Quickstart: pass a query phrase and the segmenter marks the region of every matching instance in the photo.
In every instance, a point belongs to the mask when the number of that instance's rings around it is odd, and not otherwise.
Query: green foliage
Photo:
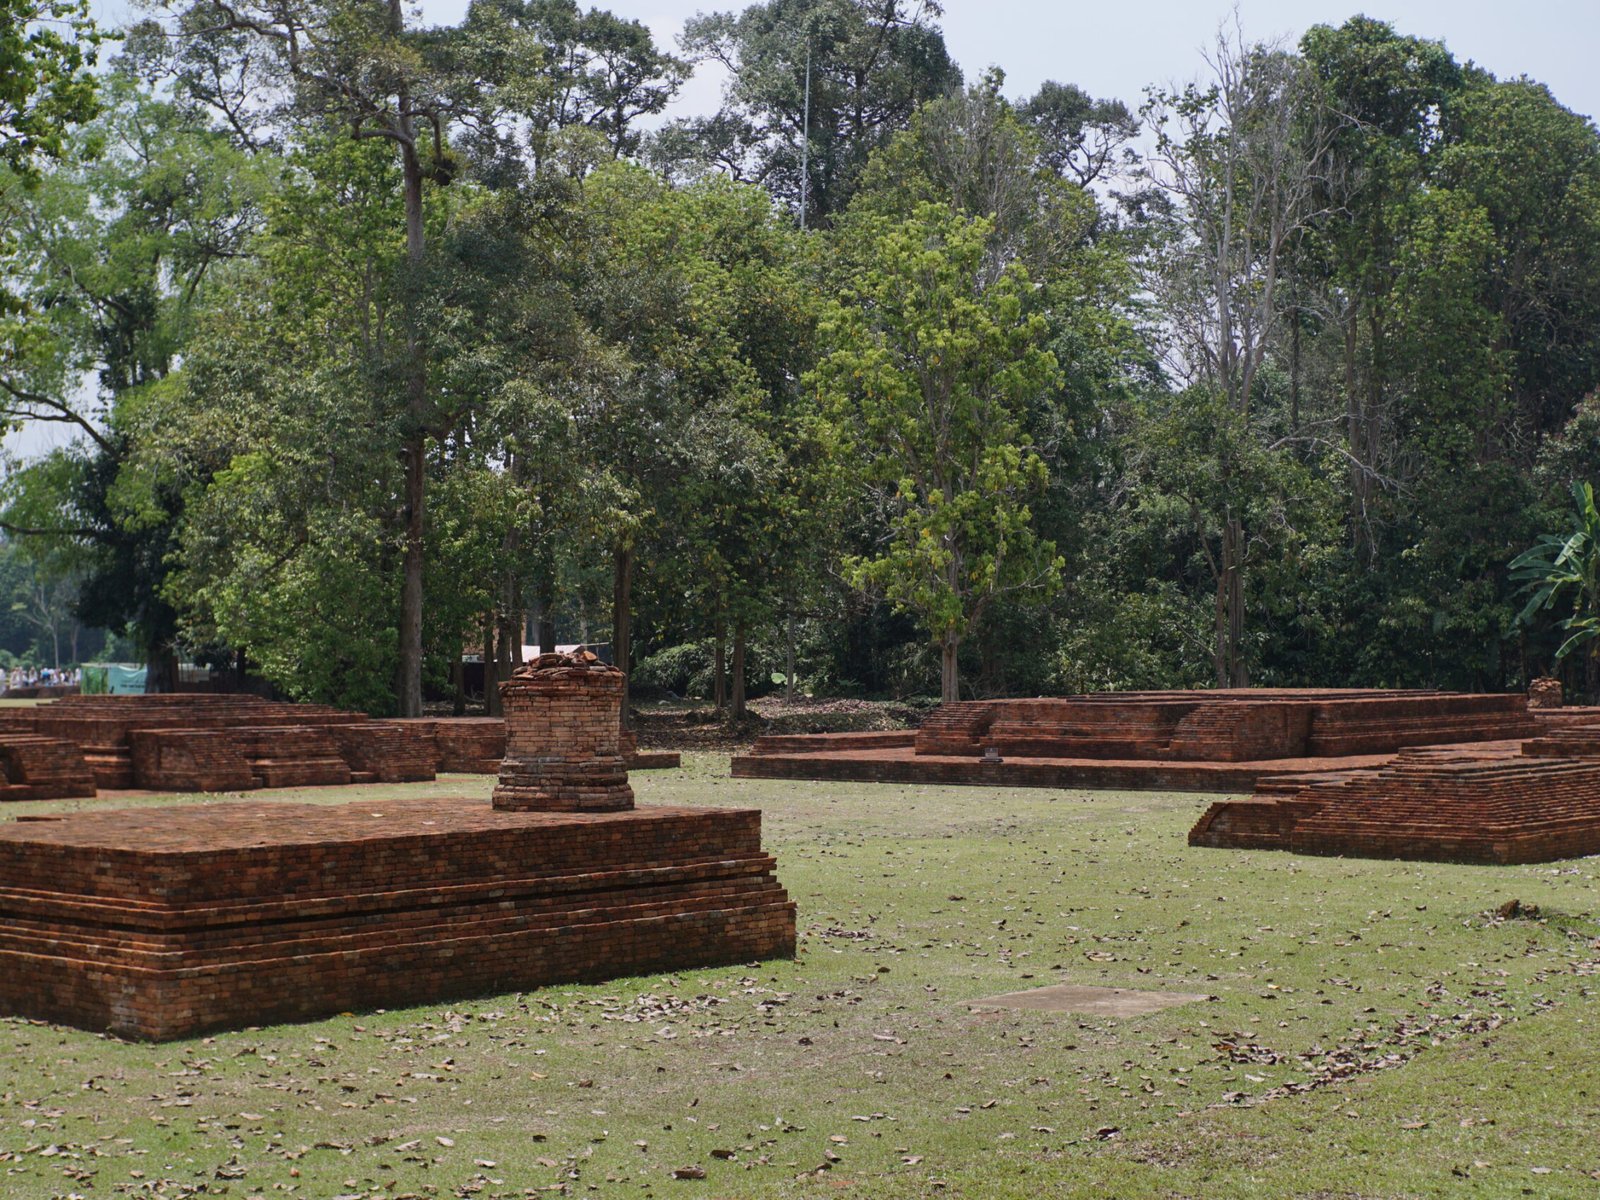
[[[411,704],[414,674],[443,691],[466,644],[515,641],[530,609],[561,642],[633,638],[641,682],[709,689],[711,646],[743,647],[752,690],[789,668],[819,694],[923,692],[938,661],[946,694],[1056,690],[1233,682],[1511,687],[1556,654],[1594,647],[1579,569],[1590,543],[1533,541],[1563,520],[1564,490],[1600,469],[1600,133],[1531,79],[1497,80],[1433,42],[1365,17],[1310,30],[1297,48],[1221,44],[1210,83],[1152,95],[1150,139],[1124,104],[1055,82],[1013,107],[998,68],[963,89],[928,5],[858,0],[773,0],[691,21],[685,50],[729,68],[721,112],[643,136],[686,75],[640,23],[567,0],[480,0],[458,25],[423,29],[366,0],[235,5],[183,0],[133,30],[92,96],[93,33],[79,7],[22,8],[0,25],[0,54],[34,59],[1,90],[0,421],[58,423],[78,440],[6,470],[1,524],[19,548],[5,651],[41,655],[39,614],[66,612],[129,635],[152,661],[178,653],[247,663],[291,694],[385,711]],[[1531,570],[1557,580],[1522,621]],[[813,61],[809,143],[802,106],[807,45]]]
[[[40,158],[60,158],[69,128],[92,117],[96,108],[96,81],[92,71],[101,37],[93,22],[87,0],[5,0],[0,6],[0,167],[25,179],[37,177]]]
[[[834,462],[859,462],[863,484],[878,491],[888,518],[882,550],[847,561],[846,572],[857,586],[881,590],[894,605],[919,616],[932,639],[954,651],[988,603],[1010,593],[1049,591],[1063,562],[1033,528],[1026,498],[1044,485],[1047,470],[1020,427],[1024,405],[1057,378],[1054,358],[1039,346],[1046,328],[1042,317],[1026,314],[1027,272],[1013,264],[987,284],[982,271],[991,222],[961,218],[945,206],[925,202],[902,224],[885,226],[871,245],[871,261],[858,269],[850,288],[822,321],[822,338],[830,350],[811,377],[835,447]]]
[[[686,23],[683,44],[692,56],[720,63],[730,71],[721,110],[712,117],[675,123],[660,134],[652,157],[672,170],[682,171],[685,165],[728,170],[738,179],[760,180],[778,200],[797,212],[804,192],[807,224],[825,226],[846,208],[870,158],[925,102],[958,87],[962,79],[934,20],[943,12],[937,3],[900,0],[767,0],[739,12],[700,14]],[[805,109],[807,63],[811,68],[809,117]]]
[[[1591,657],[1600,656],[1600,511],[1596,507],[1592,484],[1581,482],[1572,484],[1573,522],[1567,533],[1542,535],[1535,544],[1510,562],[1511,577],[1531,593],[1517,620],[1528,624],[1540,613],[1565,607],[1570,611],[1557,625],[1568,635],[1556,651],[1557,661],[1583,647]]]

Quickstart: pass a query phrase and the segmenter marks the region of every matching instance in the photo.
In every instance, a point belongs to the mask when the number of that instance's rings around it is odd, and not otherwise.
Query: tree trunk
[[[178,675],[178,666],[175,652],[170,645],[163,645],[153,650],[147,655],[145,693],[150,694],[160,694],[171,693],[177,691]]]
[[[451,669],[451,680],[453,695],[452,712],[457,717],[464,716],[466,711],[465,676],[461,648],[458,644],[455,651]]]
[[[1357,320],[1353,310],[1346,319],[1344,330],[1344,387],[1346,398],[1347,447],[1349,455],[1350,519],[1352,545],[1358,561],[1366,561],[1371,555],[1367,530],[1370,479],[1365,458],[1367,440],[1364,428],[1364,404],[1357,387]]]
[[[941,645],[941,700],[946,703],[959,701],[959,677],[958,664],[959,638],[954,634],[946,634]]]
[[[498,633],[496,650],[497,658],[497,675],[502,680],[509,680],[520,663],[521,655],[520,651],[521,639],[519,623],[513,616],[501,615],[498,622]]]
[[[484,670],[485,715],[496,718],[502,714],[498,684],[498,664],[495,643],[496,639],[495,634],[497,623],[493,611],[485,615],[483,631],[483,644],[481,656]]]
[[[795,677],[795,619],[792,609],[786,615],[785,646],[786,655],[785,678],[785,699],[792,702],[796,696]]]
[[[1215,630],[1214,662],[1216,686],[1220,688],[1248,687],[1248,675],[1243,652],[1245,605],[1242,555],[1244,542],[1242,522],[1231,515],[1224,523],[1221,550],[1221,568],[1217,578],[1214,610]]]
[[[419,332],[413,315],[407,337],[408,372],[407,377],[406,434],[402,452],[404,472],[404,556],[399,628],[397,706],[400,716],[421,716],[422,640],[423,593],[427,367]],[[414,145],[401,145],[407,239],[407,260],[414,288],[418,284],[425,250],[421,166]]]
[[[535,542],[539,548],[536,558],[534,576],[532,582],[535,636],[541,654],[552,653],[556,648],[556,636],[554,616],[555,604],[555,570],[547,538]]]
[[[629,708],[629,678],[631,666],[631,590],[634,561],[632,546],[619,546],[614,553],[613,607],[612,616],[612,640],[613,662],[624,674],[620,722],[621,729],[625,731],[631,727]]]
[[[745,665],[746,651],[746,635],[742,624],[735,624],[733,636],[733,645],[731,679],[731,697],[732,717],[736,720],[742,719],[746,714]]]
[[[726,653],[724,636],[719,626],[714,645],[713,678],[713,694],[714,706],[719,712],[725,710],[727,706],[726,683]]]

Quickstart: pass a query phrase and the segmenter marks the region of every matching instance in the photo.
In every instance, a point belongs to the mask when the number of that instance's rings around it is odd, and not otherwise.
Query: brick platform
[[[89,789],[58,793],[66,795],[94,795],[97,788],[208,791],[433,779],[440,754],[433,724],[371,721],[365,714],[345,712],[325,706],[271,702],[252,696],[179,694],[139,696],[74,696],[35,708],[0,712],[0,742],[20,737],[45,738],[65,747],[91,781]],[[454,741],[470,744],[475,766],[497,769],[504,738],[503,725],[495,720],[492,730],[473,727]],[[45,798],[0,787],[0,799]],[[493,767],[480,761],[493,752]]]
[[[679,752],[671,751],[641,751],[638,746],[637,733],[631,729],[622,729],[619,734],[618,747],[623,759],[627,771],[677,768],[681,766],[681,756]]]
[[[181,1037],[211,1029],[309,1018],[332,1013],[793,954],[796,913],[760,846],[760,812],[664,808],[586,815],[497,811],[483,802],[412,800],[326,806],[250,803],[74,814],[0,826],[0,1009],[151,1040]]]
[[[1570,757],[1553,757],[1551,739],[1540,739],[1536,755],[1515,742],[1404,750],[1385,766],[1312,775],[1287,775],[1263,781],[1251,798],[1214,803],[1190,832],[1191,845],[1223,848],[1283,849],[1306,854],[1504,864],[1542,862],[1600,853],[1600,758],[1575,756],[1589,746],[1600,756],[1600,729],[1583,745],[1576,738],[1566,744]]]
[[[934,711],[915,733],[790,736],[759,739],[751,754],[733,759],[736,777],[1060,787],[1146,788],[1206,791],[1243,790],[1272,775],[1377,765],[1407,746],[1503,740],[1531,736],[1541,728],[1527,712],[1525,696],[1325,689],[1252,689],[1231,691],[1129,693],[947,704]],[[1002,761],[984,759],[992,749]]]

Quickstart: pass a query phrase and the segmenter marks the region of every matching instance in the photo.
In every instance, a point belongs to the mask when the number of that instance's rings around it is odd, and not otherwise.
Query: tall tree
[[[291,84],[294,109],[322,120],[356,140],[374,140],[390,146],[398,159],[407,268],[419,284],[427,249],[424,190],[428,184],[447,185],[459,170],[447,145],[450,123],[482,103],[479,75],[463,66],[461,40],[448,32],[409,27],[400,0],[294,0],[289,4],[196,0],[173,7],[178,40],[198,39],[237,55],[271,57]],[[404,715],[420,715],[422,696],[424,543],[428,440],[438,434],[437,398],[430,390],[426,328],[413,309],[395,354],[404,499],[397,680],[398,710]]]
[[[101,36],[92,20],[88,0],[5,0],[0,5],[0,163],[9,173],[26,176],[36,173],[39,158],[59,158],[68,129],[91,118],[96,110],[96,83],[93,72]]]
[[[822,322],[823,344],[832,348],[813,374],[823,417],[831,424],[838,462],[861,462],[869,485],[879,489],[892,519],[879,550],[848,565],[857,585],[878,588],[898,607],[918,616],[941,652],[941,694],[946,701],[959,699],[959,648],[975,621],[1001,596],[1049,590],[1062,565],[1051,544],[1034,534],[1027,497],[1045,484],[1046,467],[1020,428],[1027,403],[1056,381],[1056,360],[1038,345],[1046,333],[1043,318],[1026,312],[1027,272],[1015,263],[991,278],[984,271],[992,225],[985,218],[965,219],[941,204],[923,203],[908,221],[883,228],[853,280]]]
[[[1211,60],[1212,82],[1153,94],[1144,111],[1156,138],[1149,167],[1153,183],[1167,191],[1177,203],[1175,236],[1152,260],[1151,286],[1157,290],[1172,339],[1171,367],[1181,376],[1215,392],[1241,417],[1250,418],[1260,374],[1279,331],[1284,311],[1283,285],[1294,244],[1315,216],[1318,178],[1328,127],[1304,62],[1278,48],[1221,36]],[[1245,568],[1249,535],[1242,508],[1224,498],[1221,545],[1216,560],[1215,676],[1218,687],[1246,687],[1249,675],[1245,652]]]
[[[80,435],[80,441],[13,472],[7,483],[7,509],[0,521],[15,534],[50,547],[32,552],[74,557],[71,572],[82,580],[77,603],[83,618],[105,629],[130,630],[148,662],[150,687],[157,691],[173,682],[175,616],[160,597],[182,505],[181,492],[156,487],[132,469],[148,391],[160,387],[178,363],[207,290],[217,271],[245,254],[279,174],[277,161],[241,154],[224,135],[194,125],[176,105],[147,94],[124,74],[114,73],[104,81],[105,110],[69,142],[73,153],[34,187],[18,231],[16,285],[28,310],[0,321],[0,413],[13,422],[59,422]]]

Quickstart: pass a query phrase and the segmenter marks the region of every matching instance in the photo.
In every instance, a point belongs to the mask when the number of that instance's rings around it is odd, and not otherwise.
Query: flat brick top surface
[[[704,817],[708,811],[722,813],[757,811],[654,806],[629,811],[589,814],[496,811],[487,800],[433,798],[324,805],[263,802],[233,802],[187,806],[88,812],[0,824],[0,844],[28,844],[180,855],[259,847],[294,847],[515,830],[545,830],[674,820],[685,816]]]

